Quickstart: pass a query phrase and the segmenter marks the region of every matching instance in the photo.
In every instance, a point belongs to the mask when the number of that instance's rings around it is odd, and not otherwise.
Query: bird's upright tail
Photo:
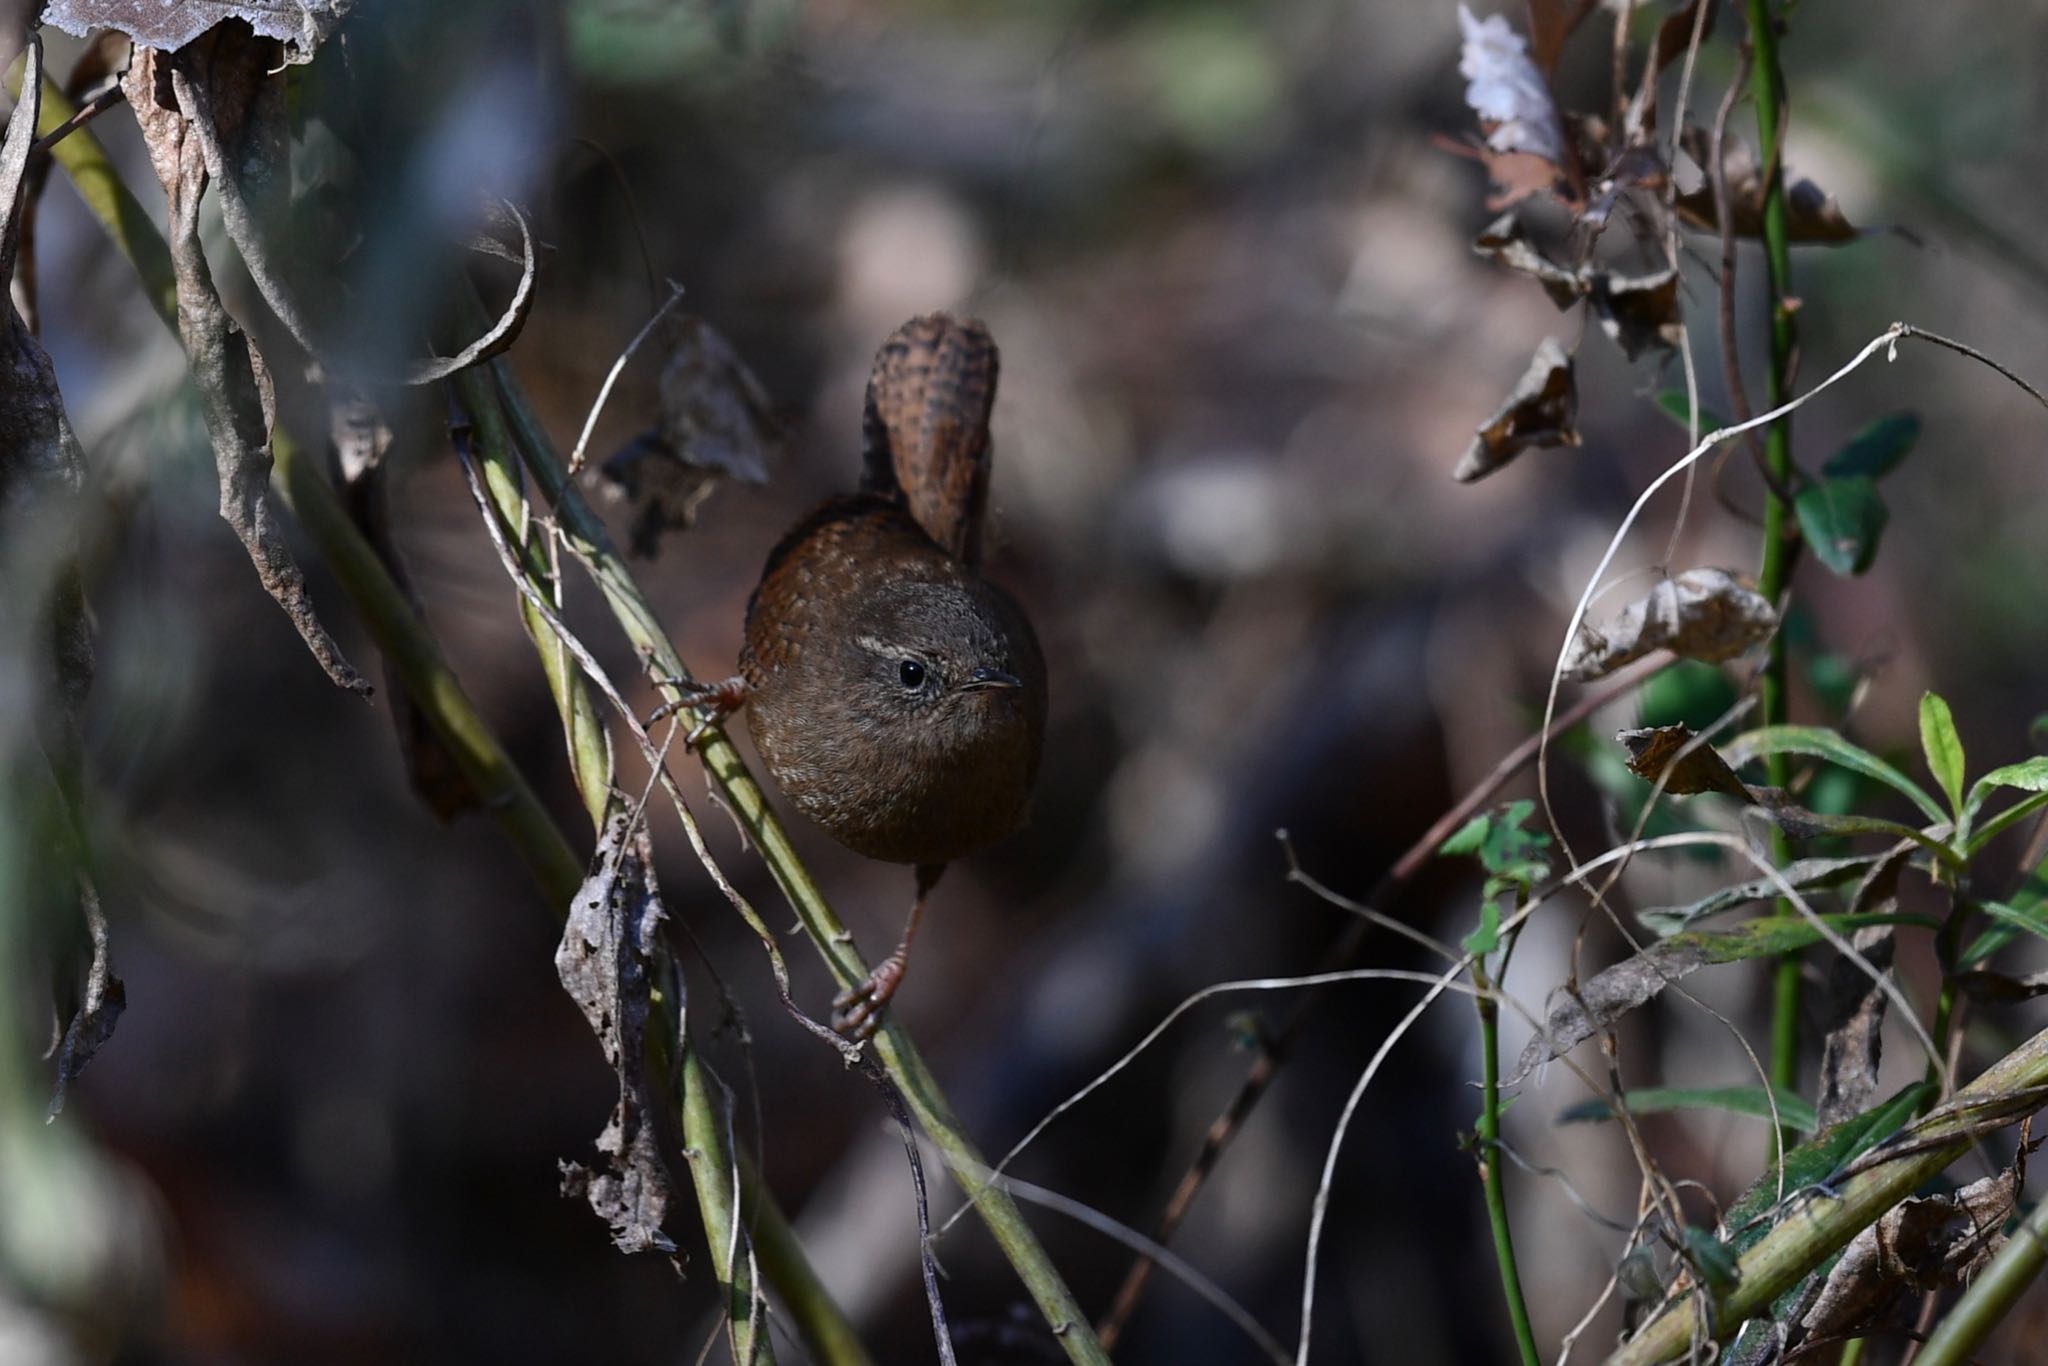
[[[957,558],[972,564],[979,559],[992,453],[988,427],[998,376],[998,351],[983,323],[936,312],[910,320],[889,337],[877,354],[868,385],[865,410],[863,491],[899,500],[932,539]]]

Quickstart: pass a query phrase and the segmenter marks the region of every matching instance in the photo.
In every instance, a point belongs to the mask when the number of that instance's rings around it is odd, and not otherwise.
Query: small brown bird
[[[885,341],[870,372],[864,420],[864,470],[860,493],[829,499],[800,520],[773,549],[749,604],[739,676],[689,695],[682,704],[708,704],[722,714],[744,705],[753,742],[788,800],[842,843],[869,858],[916,865],[918,892],[900,943],[863,984],[835,999],[834,1027],[862,1038],[872,1034],[901,979],[928,895],[947,863],[1001,839],[1022,825],[1039,763],[1047,706],[1045,665],[1034,631],[1017,603],[978,573],[991,456],[988,424],[998,372],[998,354],[985,326],[938,313],[912,319]]]

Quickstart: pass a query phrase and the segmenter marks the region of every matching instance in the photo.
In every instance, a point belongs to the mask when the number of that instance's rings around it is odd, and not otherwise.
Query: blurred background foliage
[[[1054,719],[1032,828],[947,879],[900,1010],[985,1146],[999,1152],[1189,992],[1224,978],[1308,971],[1344,916],[1286,881],[1281,827],[1317,879],[1356,894],[1533,725],[1570,604],[1631,497],[1684,446],[1651,398],[1683,380],[1590,339],[1579,356],[1581,450],[1538,452],[1477,487],[1452,484],[1449,467],[1547,332],[1575,340],[1539,291],[1467,250],[1487,213],[1482,171],[1431,143],[1467,133],[1454,7],[1434,0],[1227,2],[362,0],[334,46],[293,75],[294,188],[310,206],[293,259],[338,285],[327,323],[359,364],[411,354],[449,230],[483,192],[529,203],[545,248],[539,299],[511,358],[566,448],[612,361],[673,280],[756,372],[788,435],[768,485],[720,491],[641,573],[695,669],[725,673],[765,549],[800,509],[855,479],[860,390],[875,343],[910,314],[947,307],[986,318],[1002,349],[992,570],[1028,603],[1053,661]],[[687,1273],[617,1254],[556,1177],[604,1119],[613,1083],[552,969],[553,922],[493,827],[438,823],[410,793],[386,715],[327,684],[217,518],[212,463],[180,352],[60,175],[38,222],[41,326],[97,488],[86,573],[101,662],[85,724],[90,830],[129,1010],[49,1128],[42,1004],[25,998],[0,1043],[4,1162],[0,1359],[9,1362],[690,1362],[712,1323],[716,1287],[686,1218]],[[1793,112],[1787,163],[1840,197],[1853,222],[1911,229],[1795,256],[1806,382],[1898,317],[1965,338],[2038,380],[2048,373],[2044,9],[1883,4],[1796,7],[1784,51]],[[1797,419],[1797,449],[1818,459],[1883,410],[1917,409],[1922,448],[1887,484],[1893,515],[1876,569],[1852,580],[1803,569],[1794,617],[1795,719],[1840,721],[1875,751],[1910,757],[1920,692],[1946,694],[1974,759],[2018,759],[2048,701],[2048,494],[2041,415],[2010,386],[1950,355],[1920,350],[1860,374]],[[1314,1340],[1322,1364],[1497,1360],[1505,1344],[1471,1158],[1475,1020],[1448,997],[1375,1082],[1337,1173]],[[756,944],[671,838],[668,901],[748,1014],[712,1048],[817,1263],[884,1362],[931,1360],[902,1155],[870,1088],[780,1015]],[[1286,1341],[1297,1313],[1309,1200],[1342,1096],[1415,991],[1383,982],[1336,989],[1176,1243]],[[392,532],[456,670],[567,828],[584,831],[552,707],[430,400],[400,418]],[[1246,1064],[1232,1011],[1279,1012],[1263,998],[1207,1006],[1039,1142],[1017,1172],[1146,1229]],[[1717,716],[1733,696],[1728,674],[1703,667],[1670,674],[1563,746],[1554,782],[1573,844],[1604,848],[1642,800],[1608,738],[1616,727]],[[1617,1244],[1549,1179],[1517,1176],[1514,1211],[1539,1339],[1554,1342],[1595,1298]],[[1506,1141],[1612,1218],[1632,1218],[1635,1171],[1613,1126],[1553,1124],[1582,1093],[1552,1068],[1506,1117]],[[981,1230],[965,1224],[939,1247],[963,1361],[1057,1360]],[[1635,1017],[1621,1036],[1631,1083],[1739,1084],[1741,1051],[1705,1014],[1675,1006]],[[1734,1195],[1767,1154],[1766,1126],[1723,1114],[1646,1119],[1671,1168]],[[1191,1293],[1161,1277],[1118,1357],[1198,1366],[1251,1355]],[[18,957],[50,927],[24,870],[50,816],[25,778],[0,793],[0,942]],[[871,950],[893,933],[908,881],[799,828],[799,845]],[[1094,1231],[1034,1215],[1084,1305],[1106,1307],[1129,1257]],[[1472,926],[1478,874],[1444,864],[1383,909],[1452,940]],[[1755,532],[1701,493],[1675,562],[1751,566]],[[1673,905],[1729,879],[1722,866],[1638,859],[1619,889],[1628,906]],[[13,617],[0,644],[0,745],[18,775],[34,657]],[[1581,912],[1561,906],[1525,935],[1511,986],[1563,981]],[[629,367],[591,445],[614,451],[653,418],[659,363]],[[1699,977],[1700,995],[1760,1037],[1766,982],[1740,970]],[[93,125],[146,203],[161,208],[132,120],[120,110]],[[1557,74],[1567,106],[1604,101],[1607,51],[1583,38]],[[314,600],[358,665],[376,653],[303,543]],[[1736,68],[1727,32],[1702,53],[1692,106],[1703,123]],[[621,679],[639,668],[576,583],[569,608]],[[224,246],[214,257],[230,307],[261,334],[260,305]],[[777,904],[763,873],[710,821],[724,864],[764,908]],[[1738,317],[1745,356],[1764,353],[1755,256]],[[1712,316],[1701,238],[1684,277],[1692,316]],[[799,999],[821,1006],[829,985],[809,954],[793,953]],[[1677,508],[1664,499],[1627,563],[1651,562]],[[1735,459],[1726,494],[1753,511],[1755,476]],[[1380,940],[1372,962],[1423,967],[1407,945]],[[1715,363],[1701,362],[1703,404],[1727,412]],[[1587,921],[1589,959],[1612,954],[1611,930]],[[60,79],[79,45],[48,35]],[[2038,1343],[2048,1309],[2008,1325]]]

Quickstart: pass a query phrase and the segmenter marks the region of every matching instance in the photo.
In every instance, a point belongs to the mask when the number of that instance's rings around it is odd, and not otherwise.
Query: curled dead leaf
[[[200,206],[209,181],[205,140],[192,125],[197,114],[183,102],[217,77],[226,79],[250,59],[249,45],[233,44],[217,54],[210,36],[175,54],[140,48],[123,82],[153,167],[167,197],[171,254],[177,281],[178,326],[215,457],[221,487],[220,512],[245,546],[264,588],[288,615],[312,654],[335,683],[367,698],[372,686],[346,660],[313,609],[303,575],[286,542],[269,497],[272,457],[269,443],[274,404],[267,372],[253,342],[227,311],[216,290],[200,237]]]
[[[783,435],[764,387],[723,335],[699,317],[679,318],[660,383],[660,410],[657,423],[603,463],[604,488],[614,497],[631,503],[636,510],[630,533],[631,549],[637,554],[653,557],[665,532],[686,528],[719,481],[728,477],[749,484],[765,484],[770,466],[778,458]]]
[[[1717,752],[1683,723],[1667,726],[1619,731],[1615,738],[1629,750],[1628,768],[1637,776],[1651,783],[1662,781],[1667,795],[1683,796],[1715,791],[1748,801],[1752,794]]]
[[[1583,625],[1564,666],[1566,677],[1580,682],[1600,678],[1658,649],[1709,663],[1728,660],[1769,639],[1778,627],[1778,615],[1770,601],[1723,569],[1701,566],[1662,581],[1600,628]]]
[[[667,918],[654,877],[651,845],[644,829],[621,810],[610,816],[593,855],[590,873],[572,900],[555,962],[559,978],[597,1036],[618,1082],[618,1101],[596,1144],[601,1160],[591,1168],[563,1161],[563,1194],[582,1197],[610,1227],[615,1245],[623,1252],[675,1251],[675,1243],[661,1230],[673,1187],[654,1129],[655,1103],[646,1064],[646,1041],[651,1012],[651,971],[659,950],[660,923]]]
[[[1788,240],[1794,243],[1839,244],[1858,239],[1863,233],[1846,219],[1837,201],[1808,179],[1788,182],[1785,192]],[[1740,237],[1761,238],[1765,189],[1761,169],[1746,145],[1731,137],[1723,148],[1726,183],[1734,233]],[[1698,189],[1676,195],[1675,206],[1680,218],[1691,226],[1709,232],[1719,232],[1719,213],[1711,170],[1711,134],[1697,126],[1687,126],[1680,145],[1705,174]]]
[[[1471,482],[1494,472],[1531,447],[1577,446],[1581,441],[1575,427],[1576,391],[1572,357],[1555,338],[1546,338],[1539,345],[1528,368],[1499,410],[1476,430],[1475,437],[1452,473],[1459,482]]]

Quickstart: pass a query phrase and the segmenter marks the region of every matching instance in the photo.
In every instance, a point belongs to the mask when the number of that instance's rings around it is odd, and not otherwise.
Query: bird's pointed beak
[[[1022,681],[1014,675],[999,670],[983,667],[975,670],[968,681],[962,685],[962,691],[970,691],[1000,689],[1018,689],[1022,687]]]

